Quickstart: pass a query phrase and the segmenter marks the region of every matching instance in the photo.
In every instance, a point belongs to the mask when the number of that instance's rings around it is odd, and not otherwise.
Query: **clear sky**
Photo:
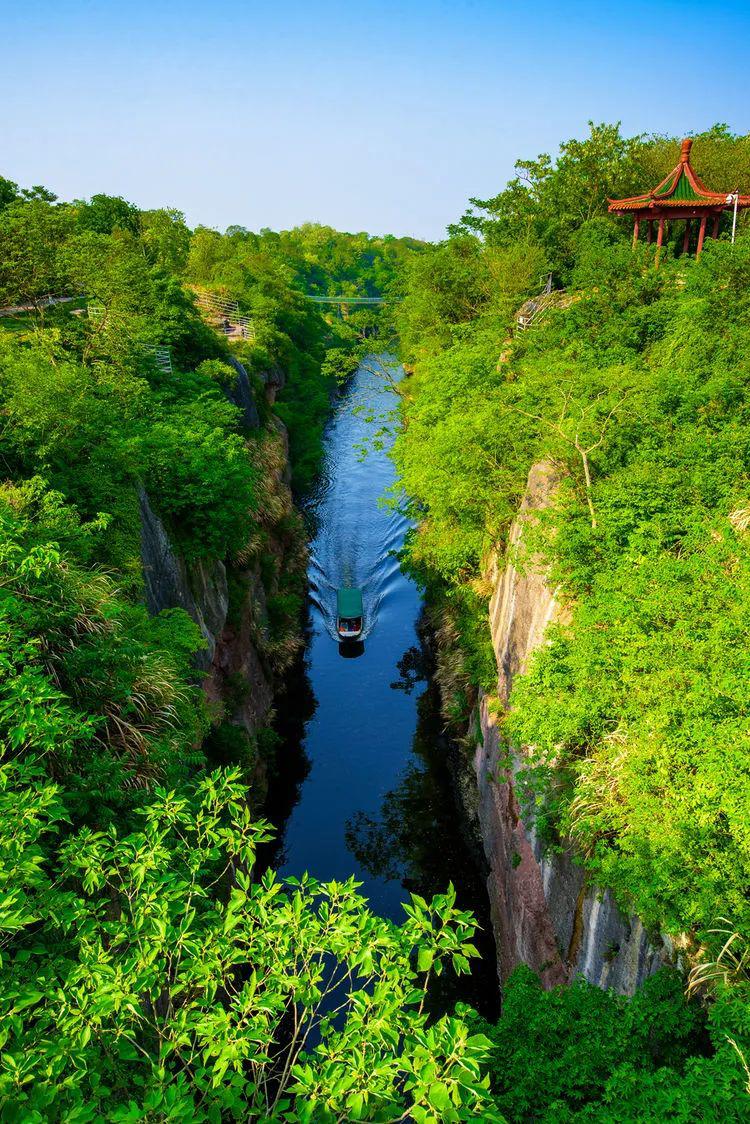
[[[586,133],[586,120],[622,121],[624,130],[687,134],[721,120],[743,133],[750,128],[750,0],[660,3],[506,2],[499,0],[373,2],[369,0],[198,3],[194,0],[55,0],[0,0],[0,72],[3,92],[0,131],[0,173],[24,185],[44,183],[64,198],[85,197],[98,191],[120,194],[143,207],[177,206],[192,224],[284,228],[306,221],[321,221],[343,229],[437,238],[462,212],[468,197],[493,195],[511,177],[515,159],[555,151],[561,139]]]

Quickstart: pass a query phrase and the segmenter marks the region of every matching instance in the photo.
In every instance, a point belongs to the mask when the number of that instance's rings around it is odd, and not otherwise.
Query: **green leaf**
[[[419,972],[427,972],[432,966],[434,958],[434,953],[432,949],[423,946],[418,949],[417,965]]]

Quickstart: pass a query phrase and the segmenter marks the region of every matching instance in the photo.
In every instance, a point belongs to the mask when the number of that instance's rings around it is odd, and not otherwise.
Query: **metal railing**
[[[152,351],[155,363],[159,370],[165,373],[172,374],[173,370],[170,350],[168,347],[158,345],[153,347]]]
[[[524,331],[536,326],[542,321],[551,308],[565,306],[565,295],[564,290],[553,290],[552,285],[552,275],[550,274],[543,290],[539,295],[524,302],[516,316],[516,324],[517,330]]]
[[[219,293],[201,290],[196,292],[197,304],[218,329],[229,338],[255,339],[256,334],[255,327],[250,317],[240,314],[238,301],[221,296]]]
[[[345,295],[325,296],[307,294],[307,299],[320,304],[370,305],[383,304],[387,298],[381,297],[347,296]]]

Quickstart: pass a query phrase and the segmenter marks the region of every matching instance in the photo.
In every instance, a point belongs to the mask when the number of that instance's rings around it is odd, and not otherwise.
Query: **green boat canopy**
[[[337,613],[339,618],[355,618],[362,617],[363,611],[362,593],[359,589],[351,588],[342,588],[338,590],[337,599]]]

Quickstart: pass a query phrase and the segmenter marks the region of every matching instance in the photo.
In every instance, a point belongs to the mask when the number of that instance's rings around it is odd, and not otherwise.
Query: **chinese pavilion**
[[[647,222],[647,242],[652,243],[654,222],[658,222],[657,233],[657,250],[663,245],[665,220],[685,220],[682,252],[688,252],[692,220],[699,220],[697,255],[702,251],[709,217],[712,221],[711,237],[718,237],[720,217],[724,210],[750,208],[750,195],[740,195],[736,192],[714,192],[706,188],[693,169],[690,162],[692,139],[685,139],[682,143],[679,163],[651,192],[633,197],[609,201],[609,212],[620,215],[632,215],[634,219],[633,245],[637,243],[642,222]]]

